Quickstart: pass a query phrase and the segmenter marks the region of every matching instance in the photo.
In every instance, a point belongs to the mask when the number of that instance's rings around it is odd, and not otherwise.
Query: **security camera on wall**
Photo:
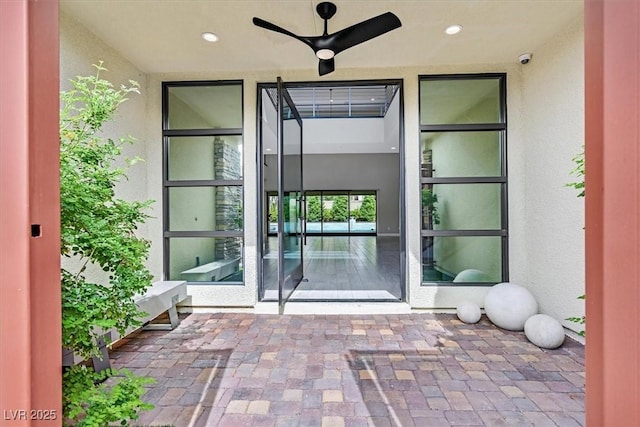
[[[530,53],[524,53],[519,56],[519,62],[524,65],[529,63],[532,57],[532,54]]]

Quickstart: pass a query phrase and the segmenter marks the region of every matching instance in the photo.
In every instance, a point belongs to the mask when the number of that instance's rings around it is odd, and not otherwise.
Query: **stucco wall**
[[[402,79],[404,91],[404,159],[406,191],[406,217],[399,226],[406,230],[408,300],[414,308],[453,308],[461,298],[475,300],[481,303],[487,287],[421,287],[420,196],[420,151],[418,74],[507,72],[510,253],[509,257],[511,280],[529,287],[540,301],[542,311],[559,318],[580,314],[582,305],[575,297],[583,292],[583,263],[582,201],[575,197],[575,191],[562,186],[570,180],[571,158],[579,150],[583,140],[582,23],[577,21],[573,27],[534,51],[534,59],[525,67],[518,63],[469,65],[465,66],[362,69],[338,69],[329,76],[319,78],[315,69],[261,71],[153,74],[145,76],[127,61],[77,24],[63,17],[61,22],[62,74],[63,83],[69,76],[91,72],[90,64],[102,58],[111,70],[109,77],[118,82],[134,78],[142,84],[142,96],[126,104],[126,112],[117,124],[141,140],[134,153],[146,159],[146,168],[139,166],[131,174],[130,186],[123,190],[126,196],[156,199],[153,216],[143,233],[153,241],[149,264],[155,276],[160,277],[162,269],[162,224],[161,220],[162,178],[161,81],[244,79],[244,172],[245,286],[189,286],[194,306],[253,306],[257,300],[257,174],[256,141],[256,87],[258,82],[274,81],[279,74],[286,81],[382,79]]]
[[[147,177],[147,146],[160,141],[150,142],[146,137],[146,128],[147,76],[117,52],[103,42],[85,27],[61,13],[60,18],[60,90],[65,91],[71,89],[70,79],[80,76],[94,75],[97,71],[92,65],[104,61],[103,66],[109,70],[101,73],[101,77],[111,82],[117,87],[122,84],[128,85],[130,79],[139,82],[141,95],[130,94],[129,99],[120,106],[114,120],[105,124],[102,136],[116,140],[127,135],[133,136],[137,140],[135,144],[123,146],[123,155],[129,158],[138,157],[145,161],[136,164],[127,170],[128,180],[122,182],[116,189],[118,197],[129,200],[149,200]],[[148,225],[154,222],[161,223],[161,198],[156,195],[153,207],[148,212],[152,217],[138,229],[140,237],[152,238],[149,233]],[[152,274],[158,279],[162,272],[161,264],[156,261],[161,260],[162,246],[155,238],[150,250],[150,265]],[[124,160],[118,164],[124,166]]]
[[[523,101],[526,106],[526,119],[523,123],[525,137],[524,156],[526,226],[525,230],[527,263],[526,270],[514,272],[512,279],[530,288],[538,299],[541,311],[559,319],[584,314],[584,303],[575,298],[584,293],[584,199],[577,198],[577,190],[565,187],[566,183],[576,181],[570,172],[574,167],[572,159],[582,148],[584,141],[584,36],[583,23],[581,19],[535,51],[531,62],[522,69],[522,85]],[[518,257],[520,253],[512,253],[512,257]],[[566,326],[577,327],[565,321]]]

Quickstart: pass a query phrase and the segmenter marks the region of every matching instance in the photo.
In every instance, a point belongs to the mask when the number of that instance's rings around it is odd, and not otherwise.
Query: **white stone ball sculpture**
[[[495,325],[501,328],[514,331],[523,331],[526,320],[538,313],[538,305],[533,295],[525,288],[519,285],[511,283],[501,283],[493,286],[487,293],[484,302],[484,309],[487,316]]]
[[[563,344],[565,337],[564,329],[560,322],[550,316],[543,314],[539,314],[532,316],[525,322],[524,329],[525,334],[529,341],[539,347],[547,349],[553,349],[557,348]]]
[[[483,271],[476,269],[466,269],[457,274],[453,280],[453,282],[491,282],[490,277]]]
[[[457,315],[460,320],[465,323],[472,324],[476,323],[480,320],[481,316],[481,310],[479,306],[473,302],[469,301],[464,301],[459,303],[456,310]]]

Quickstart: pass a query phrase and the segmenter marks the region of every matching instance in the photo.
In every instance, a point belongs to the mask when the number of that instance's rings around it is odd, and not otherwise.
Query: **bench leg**
[[[177,305],[177,297],[173,297],[175,298],[172,301],[172,306],[168,311],[170,321],[171,329],[175,329],[178,326],[180,322],[177,312],[176,303]]]
[[[101,352],[101,356],[94,356],[92,359],[94,370],[96,372],[100,372],[107,369],[111,369],[110,360],[107,346],[106,342],[111,342],[111,333],[109,332],[103,336],[105,337],[98,339],[97,343],[100,348]]]
[[[178,302],[178,295],[172,297],[172,306],[167,310],[169,317],[170,323],[160,324],[148,324],[143,327],[144,330],[156,330],[169,331],[174,329],[180,324],[180,320],[178,316],[176,306]]]

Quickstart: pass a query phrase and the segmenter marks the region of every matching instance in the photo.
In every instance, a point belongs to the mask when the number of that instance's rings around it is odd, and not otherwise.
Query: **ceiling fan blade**
[[[341,30],[326,37],[328,43],[336,54],[358,44],[362,43],[397,28],[401,27],[401,22],[397,16],[389,11],[385,13]]]
[[[259,18],[255,17],[254,16],[253,21],[254,25],[264,28],[268,30],[284,34],[294,38],[308,44],[308,43],[304,38],[293,33],[285,29],[274,24]]]
[[[320,76],[328,74],[334,71],[335,69],[335,62],[334,58],[330,58],[332,59],[325,60],[321,60],[320,59],[318,68]]]

